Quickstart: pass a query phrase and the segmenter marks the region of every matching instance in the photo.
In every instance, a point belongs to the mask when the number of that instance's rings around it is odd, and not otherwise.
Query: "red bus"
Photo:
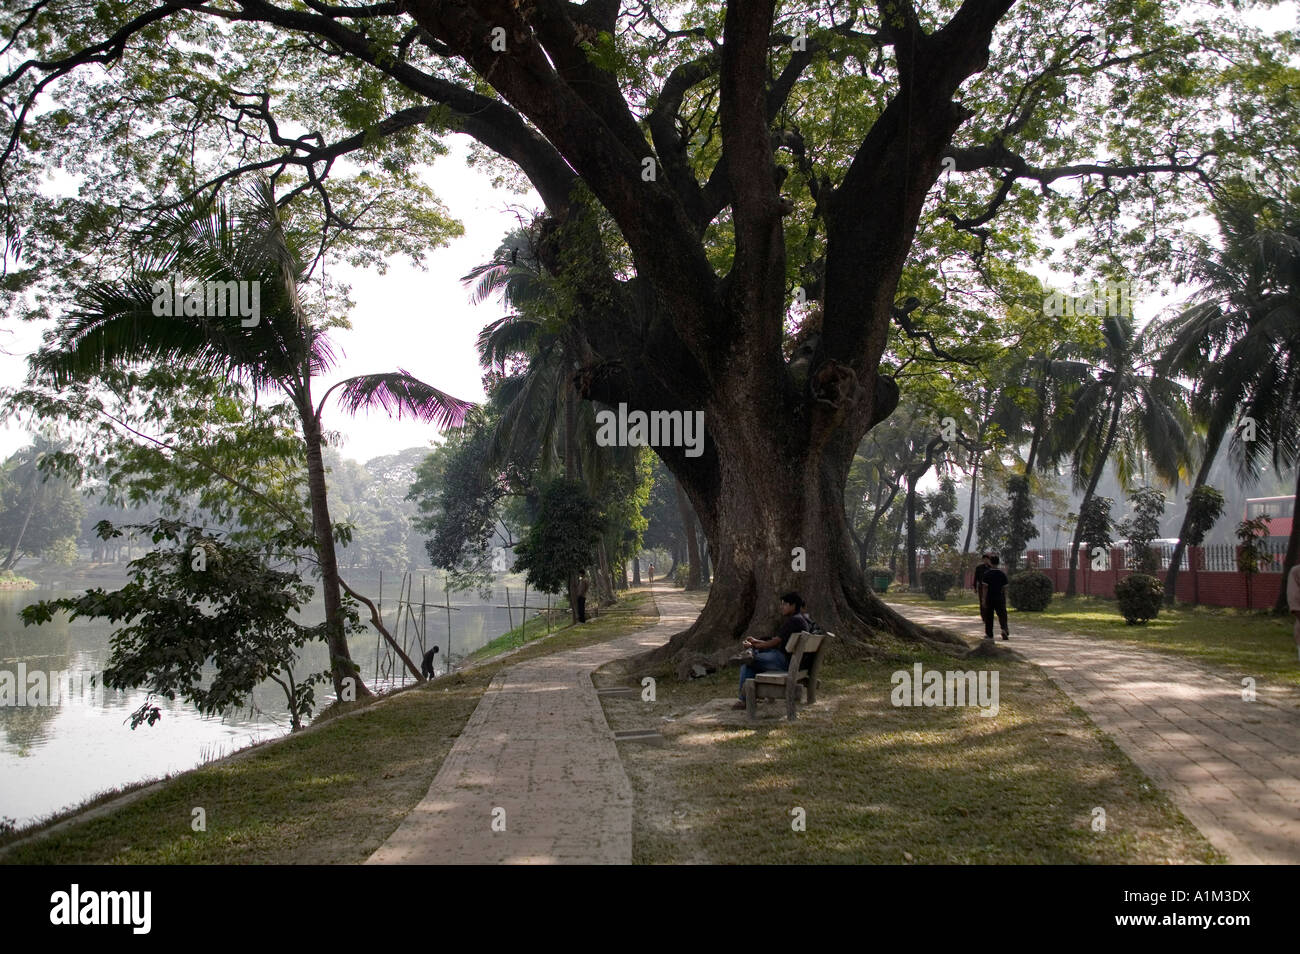
[[[1258,517],[1268,517],[1269,539],[1289,540],[1295,514],[1295,495],[1246,499],[1245,518],[1249,520]]]

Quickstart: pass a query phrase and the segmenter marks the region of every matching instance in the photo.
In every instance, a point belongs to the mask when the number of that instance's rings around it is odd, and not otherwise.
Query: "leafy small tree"
[[[1076,539],[1084,543],[1090,555],[1096,547],[1109,548],[1113,543],[1114,525],[1111,516],[1113,500],[1107,497],[1094,496],[1083,503],[1078,520]]]
[[[978,546],[982,552],[993,550],[1000,552],[1005,548],[1010,532],[1010,512],[1009,507],[988,501],[982,508],[978,528]]]
[[[95,588],[78,596],[38,602],[22,610],[24,625],[48,623],[56,612],[126,623],[112,635],[110,661],[104,672],[104,685],[122,690],[146,685],[151,693],[174,700],[179,694],[208,716],[243,705],[258,684],[269,678],[284,690],[292,728],[297,731],[315,708],[314,685],[330,677],[327,669],[299,679],[292,669],[303,644],[324,638],[328,621],[308,627],[290,618],[310,601],[313,590],[296,572],[272,569],[266,561],[271,554],[176,521],[162,519],[129,528],[148,534],[157,547],[129,565],[130,582],[114,593]],[[314,538],[299,534],[297,539],[284,538],[283,547],[310,549]],[[360,629],[359,616],[349,603],[345,605],[348,630]],[[157,722],[157,709],[146,704],[137,721]],[[97,529],[106,540],[123,532],[105,521]],[[217,672],[210,678],[205,669],[210,662]]]
[[[555,478],[542,488],[537,518],[516,549],[515,571],[526,571],[528,584],[539,591],[556,594],[565,589],[571,577],[591,565],[593,552],[605,528],[596,504],[581,482]]]
[[[1204,485],[1195,489],[1189,496],[1187,502],[1186,530],[1185,541],[1192,546],[1200,546],[1208,533],[1224,512],[1225,501],[1222,493],[1212,486]]]
[[[1007,520],[1007,547],[1004,553],[1007,572],[1010,573],[1016,570],[1020,554],[1025,550],[1029,542],[1039,535],[1034,522],[1034,512],[1030,492],[1030,480],[1024,475],[1012,475],[1006,481],[1009,500]]]
[[[1270,534],[1268,517],[1260,516],[1240,522],[1235,532],[1238,542],[1237,564],[1239,571],[1245,575],[1247,584],[1247,606],[1251,606],[1251,584],[1252,578],[1264,564],[1272,562],[1272,556],[1263,544]]]
[[[1137,572],[1153,576],[1159,569],[1158,555],[1149,544],[1159,535],[1161,517],[1165,511],[1166,499],[1162,492],[1154,488],[1147,487],[1138,490],[1129,496],[1134,514],[1120,525],[1120,530],[1128,538],[1134,562],[1132,568]]]

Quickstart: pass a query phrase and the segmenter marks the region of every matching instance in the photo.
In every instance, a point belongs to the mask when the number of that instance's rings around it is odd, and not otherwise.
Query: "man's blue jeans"
[[[743,664],[740,670],[740,700],[744,700],[744,685],[747,680],[754,677],[758,672],[777,671],[784,671],[788,669],[789,663],[789,658],[779,647],[755,653],[754,662]]]

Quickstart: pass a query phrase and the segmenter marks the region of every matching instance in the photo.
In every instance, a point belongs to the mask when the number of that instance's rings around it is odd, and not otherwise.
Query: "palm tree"
[[[510,312],[485,326],[477,337],[481,366],[501,374],[492,396],[504,409],[494,432],[490,454],[492,464],[541,462],[543,472],[553,473],[562,468],[566,479],[583,481],[593,495],[598,495],[610,473],[634,467],[638,447],[600,448],[595,443],[595,406],[581,399],[572,376],[580,353],[579,340],[559,314],[559,295],[553,281],[545,273],[528,232],[517,229],[506,236],[493,261],[473,268],[461,281],[472,287],[470,301],[478,305],[495,294]],[[602,538],[591,577],[602,600],[613,600],[613,582],[605,542]],[[691,574],[698,572],[699,559],[692,559]],[[569,601],[576,619],[576,600]]]
[[[1137,332],[1128,314],[1102,316],[1102,344],[1086,357],[1089,373],[1074,393],[1072,404],[1052,438],[1052,447],[1045,448],[1047,464],[1056,463],[1066,456],[1071,458],[1076,488],[1083,486],[1082,512],[1094,495],[1106,464],[1114,458],[1121,483],[1127,485],[1137,469],[1148,459],[1159,476],[1170,483],[1178,479],[1190,456],[1191,421],[1184,388],[1170,377],[1157,373],[1152,364],[1150,338]],[[1070,553],[1066,596],[1074,596],[1082,524],[1076,521]]]
[[[1205,451],[1192,490],[1203,485],[1223,441],[1232,433],[1230,446],[1239,462],[1243,477],[1253,479],[1266,458],[1280,471],[1300,463],[1300,217],[1288,206],[1265,208],[1230,202],[1223,205],[1218,215],[1222,242],[1219,250],[1202,249],[1190,259],[1190,273],[1203,284],[1190,305],[1161,328],[1166,340],[1161,367],[1195,380],[1193,408],[1206,433]],[[1282,570],[1284,575],[1300,560],[1300,521],[1294,521]],[[1172,601],[1187,524],[1186,517],[1166,584],[1166,601]],[[1286,597],[1282,586],[1275,609],[1284,613]],[[1239,413],[1248,426],[1235,427]],[[1295,493],[1300,500],[1300,468]],[[1279,224],[1268,228],[1269,219]]]
[[[55,342],[33,357],[33,372],[59,386],[121,366],[147,362],[164,362],[247,383],[256,390],[279,390],[297,411],[305,448],[313,536],[321,573],[334,687],[340,698],[347,698],[350,679],[357,695],[368,694],[347,646],[341,588],[359,597],[339,576],[322,453],[322,416],[327,399],[337,390],[340,406],[351,414],[371,406],[448,426],[459,423],[471,405],[446,394],[402,371],[352,377],[332,385],[317,401],[312,382],[335,361],[323,324],[308,319],[300,288],[310,273],[302,253],[305,238],[292,233],[277,201],[272,182],[263,178],[247,190],[245,207],[238,213],[222,199],[200,200],[163,218],[149,235],[152,254],[122,282],[97,282],[83,291],[74,309],[62,319]],[[250,327],[239,313],[163,316],[155,314],[156,288],[174,276],[205,282],[251,282],[259,290],[260,314]],[[402,654],[414,674],[419,669]]]

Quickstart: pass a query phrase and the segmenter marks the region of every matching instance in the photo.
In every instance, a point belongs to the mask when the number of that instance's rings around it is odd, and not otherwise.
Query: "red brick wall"
[[[1282,575],[1277,572],[1253,574],[1247,582],[1247,575],[1239,572],[1211,572],[1186,570],[1180,571],[1177,583],[1177,599],[1186,602],[1196,601],[1203,605],[1244,608],[1248,607],[1258,609],[1271,608],[1282,586]],[[1089,560],[1081,559],[1076,574],[1076,589],[1080,594],[1114,598],[1115,584],[1130,572],[1123,568],[1123,549],[1112,549],[1111,554],[1111,570],[1093,571]],[[1067,553],[1063,549],[1051,552],[1053,568],[1041,570],[1052,578],[1056,592],[1064,592],[1068,578]],[[1191,566],[1200,565],[1200,548],[1189,548],[1189,562]],[[1038,558],[1038,551],[1029,551],[1031,566]],[[1163,583],[1165,571],[1161,571],[1160,577]]]

